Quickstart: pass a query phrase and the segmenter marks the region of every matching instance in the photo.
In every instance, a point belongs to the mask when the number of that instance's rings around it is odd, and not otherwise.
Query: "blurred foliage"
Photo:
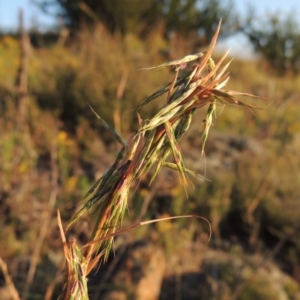
[[[299,21],[293,12],[288,15],[283,17],[278,15],[274,15],[259,21],[254,16],[254,10],[250,11],[247,23],[241,28],[242,32],[246,35],[257,53],[262,56],[270,68],[274,70],[280,75],[284,75],[287,73],[299,73],[300,69],[300,32]]]
[[[102,1],[88,0],[84,1],[80,0],[62,0],[42,1],[37,1],[37,3],[41,9],[47,13],[49,13],[53,10],[60,13],[67,24],[74,28],[78,28],[87,25],[94,25],[96,21],[102,21],[109,32],[113,34],[118,33],[122,35],[132,32],[136,32],[138,26],[139,33],[146,32],[154,29],[158,22],[160,13],[162,9],[163,1],[146,1],[132,0],[116,1],[100,0]]]
[[[55,10],[61,14],[67,24],[73,28],[79,28],[87,25],[93,27],[98,21],[102,22],[107,30],[112,34],[121,34],[123,37],[132,32],[143,39],[163,25],[165,36],[175,33],[181,35],[191,35],[198,36],[197,41],[198,46],[208,45],[216,29],[219,20],[222,19],[223,23],[220,36],[225,36],[237,30],[238,26],[238,18],[232,1],[206,0],[154,0],[150,1],[128,0],[119,1],[103,0],[99,1],[95,0],[54,0],[50,1],[41,0],[36,1],[41,9],[46,13]]]
[[[176,0],[170,0],[168,1],[164,1],[163,11],[163,15],[166,25],[166,32],[169,33],[175,32],[184,35],[188,35],[197,32],[198,36],[197,40],[198,42],[198,46],[203,46],[208,44],[212,38],[218,24],[218,20],[222,19],[222,26],[220,36],[221,38],[233,33],[238,29],[238,25],[239,23],[237,14],[232,1],[223,1],[215,0],[211,1],[207,0],[203,0],[199,1],[195,0],[182,1]]]

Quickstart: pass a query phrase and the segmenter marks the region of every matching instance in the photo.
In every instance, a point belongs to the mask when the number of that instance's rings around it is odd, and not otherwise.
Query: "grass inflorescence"
[[[196,110],[208,106],[202,136],[202,155],[216,109],[218,104],[224,105],[231,104],[254,108],[236,97],[240,95],[252,97],[252,95],[223,89],[229,78],[228,70],[229,63],[222,67],[222,64],[227,56],[228,52],[215,64],[211,56],[216,43],[220,28],[220,23],[207,51],[192,55],[154,67],[144,70],[156,70],[167,67],[171,67],[175,73],[173,80],[144,100],[137,109],[137,116],[139,124],[139,129],[131,135],[126,144],[114,129],[98,116],[104,125],[120,143],[122,147],[114,163],[89,191],[84,198],[82,207],[69,223],[68,228],[84,214],[89,213],[96,218],[96,222],[89,242],[84,248],[85,253],[81,253],[74,241],[69,245],[65,245],[65,252],[67,260],[66,279],[61,299],[88,299],[85,278],[94,266],[101,260],[106,260],[112,246],[113,238],[120,228],[123,216],[126,210],[129,191],[133,183],[140,180],[147,173],[152,172],[151,183],[155,178],[161,167],[167,167],[178,171],[181,184],[186,189],[188,175],[197,175],[196,173],[186,168],[178,143],[181,138],[189,128]],[[166,94],[166,103],[155,116],[148,120],[142,120],[138,112],[139,109],[164,94]],[[173,156],[174,163],[166,161],[170,154]],[[191,69],[187,69],[187,63],[193,62]]]

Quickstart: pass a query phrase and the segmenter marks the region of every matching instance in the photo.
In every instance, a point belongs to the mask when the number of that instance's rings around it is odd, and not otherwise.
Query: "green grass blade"
[[[98,115],[92,107],[88,104],[93,113],[95,114],[97,118],[101,121],[103,125],[112,135],[122,146],[125,146],[126,144],[121,137],[114,128]]]

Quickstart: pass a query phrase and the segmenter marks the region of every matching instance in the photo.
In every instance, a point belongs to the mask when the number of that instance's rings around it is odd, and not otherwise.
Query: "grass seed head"
[[[202,154],[204,154],[205,145],[213,122],[213,118],[218,104],[233,104],[251,108],[255,108],[235,96],[253,96],[247,94],[223,90],[229,78],[227,70],[229,63],[221,67],[228,54],[228,50],[216,64],[211,57],[217,40],[220,28],[220,23],[206,52],[186,56],[181,59],[168,62],[155,67],[148,68],[144,70],[157,70],[167,67],[173,67],[176,71],[172,80],[143,101],[138,108],[146,105],[160,96],[166,94],[166,104],[150,120],[143,122],[139,116],[139,129],[129,139],[126,144],[116,130],[102,119],[94,112],[104,125],[122,146],[116,161],[108,170],[95,184],[83,199],[83,207],[70,222],[69,226],[76,221],[85,213],[89,211],[96,217],[96,223],[84,258],[91,260],[93,254],[98,253],[100,249],[104,248],[104,257],[106,258],[111,247],[113,234],[121,224],[127,205],[128,192],[133,182],[138,181],[148,172],[154,169],[151,180],[155,178],[161,167],[165,166],[178,171],[181,184],[185,187],[187,183],[187,174],[195,175],[195,173],[185,168],[183,157],[178,144],[184,133],[188,130],[197,109],[208,106],[202,137]],[[192,61],[196,62],[190,70],[186,70],[186,64]],[[168,154],[172,154],[175,163],[167,162]],[[105,243],[105,236],[109,237]]]

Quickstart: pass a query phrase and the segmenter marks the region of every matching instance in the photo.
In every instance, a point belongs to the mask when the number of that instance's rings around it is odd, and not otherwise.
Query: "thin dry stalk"
[[[51,221],[51,217],[56,203],[58,190],[58,177],[59,175],[57,159],[57,140],[56,142],[57,134],[57,130],[55,130],[54,135],[53,144],[51,148],[51,172],[50,193],[49,200],[47,206],[44,211],[42,215],[41,221],[42,221],[38,238],[37,239],[33,253],[31,257],[30,266],[29,270],[27,275],[26,282],[25,292],[28,292],[33,281],[37,265],[39,261],[40,255],[44,241],[47,235]]]
[[[5,281],[5,282],[8,287],[10,291],[12,300],[20,300],[20,298],[18,292],[15,287],[13,282],[8,272],[7,266],[5,262],[3,261],[1,257],[0,258],[0,268],[3,274]]]
[[[28,101],[28,67],[29,55],[30,45],[29,38],[27,34],[24,29],[24,14],[22,8],[19,13],[20,41],[20,63],[16,83],[18,102],[18,115],[19,125],[22,129],[25,121],[27,117]]]
[[[121,133],[121,101],[123,97],[127,82],[128,76],[128,72],[126,69],[123,73],[117,89],[116,95],[116,99],[115,108],[113,112],[113,117],[115,129],[117,132]]]
[[[63,244],[64,252],[66,260],[65,272],[64,274],[62,292],[58,299],[61,300],[70,299],[87,300],[89,299],[87,287],[86,268],[86,261],[77,245],[75,239],[70,239],[69,243],[67,243],[64,232],[61,220],[59,210],[58,212],[57,219]]]

